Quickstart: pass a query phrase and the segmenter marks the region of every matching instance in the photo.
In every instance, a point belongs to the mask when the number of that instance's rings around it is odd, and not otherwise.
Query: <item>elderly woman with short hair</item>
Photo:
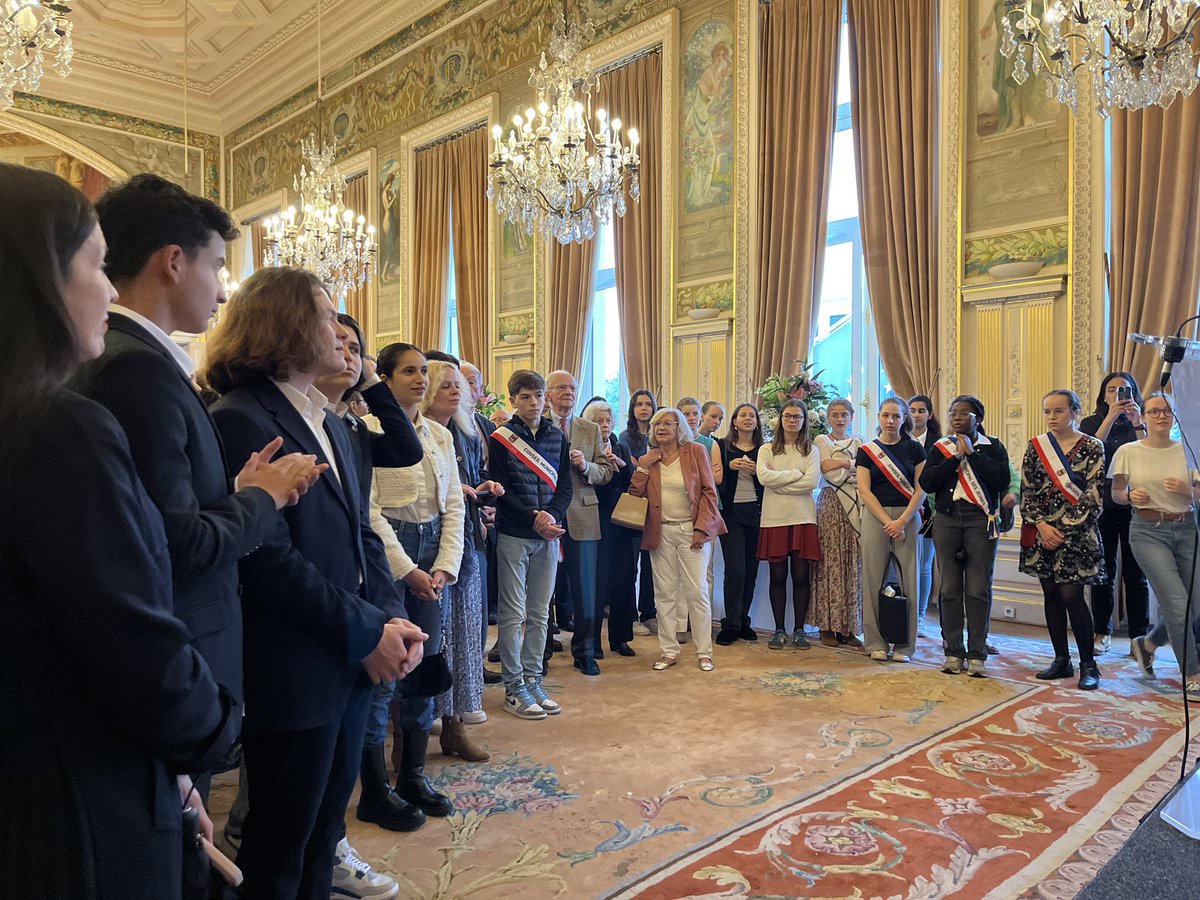
[[[652,666],[658,672],[674,665],[680,648],[676,633],[683,631],[690,614],[700,670],[711,671],[714,667],[712,659],[711,607],[706,603],[701,587],[705,564],[704,546],[726,530],[717,505],[717,496],[710,458],[705,448],[693,440],[692,432],[681,412],[674,409],[660,409],[651,420],[649,437],[651,449],[639,459],[628,493],[648,499],[648,512],[641,545],[651,555],[659,622],[660,659]]]

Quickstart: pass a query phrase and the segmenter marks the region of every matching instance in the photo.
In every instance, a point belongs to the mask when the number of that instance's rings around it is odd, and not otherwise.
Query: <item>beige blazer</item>
[[[613,467],[602,449],[599,426],[574,414],[568,424],[570,432],[568,436],[572,450],[579,450],[583,454],[586,464],[583,473],[572,464],[571,471],[573,490],[572,499],[567,514],[566,527],[568,536],[577,541],[601,539],[601,530],[599,512],[599,503],[594,487],[608,483],[614,475]],[[558,418],[551,414],[549,419],[557,426]]]

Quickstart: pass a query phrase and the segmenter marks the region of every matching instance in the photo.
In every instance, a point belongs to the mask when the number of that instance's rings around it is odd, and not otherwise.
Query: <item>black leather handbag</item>
[[[894,553],[889,553],[889,564],[885,571],[878,595],[878,622],[880,634],[885,643],[891,644],[906,645],[909,639],[909,625],[908,621],[909,599],[904,593],[902,568]],[[890,580],[892,564],[895,566],[899,582]]]
[[[446,638],[443,630],[442,642],[439,652],[425,656],[417,667],[406,677],[397,683],[400,694],[405,697],[416,698],[430,698],[439,696],[449,690],[453,685],[453,677],[446,660],[445,649]]]

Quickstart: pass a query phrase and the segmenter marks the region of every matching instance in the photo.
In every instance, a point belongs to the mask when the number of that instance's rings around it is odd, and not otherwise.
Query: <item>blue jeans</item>
[[[500,534],[497,547],[498,577],[498,636],[504,685],[507,693],[523,685],[525,678],[541,678],[549,609],[559,559],[559,542]]]
[[[422,571],[430,572],[438,555],[441,532],[441,517],[428,522],[416,524],[389,520],[407,555]],[[429,635],[425,652],[431,654],[439,651],[441,643],[441,602],[421,599],[412,595],[403,581],[398,581],[397,588],[401,591],[410,620]],[[397,682],[380,682],[373,688],[365,742],[368,747],[385,743],[388,728],[390,704],[397,690]],[[399,706],[399,724],[402,731],[429,731],[432,727],[434,716],[434,699],[405,697],[401,688]]]
[[[936,546],[932,534],[928,536],[917,536],[917,542],[919,554],[919,562],[917,576],[917,608],[918,622],[923,623],[935,588],[934,567]]]
[[[1145,519],[1135,514],[1130,524],[1129,543],[1140,567],[1147,576],[1158,601],[1160,625],[1165,625],[1169,639],[1182,673],[1189,678],[1200,673],[1192,624],[1185,621],[1196,535],[1194,522],[1190,518],[1179,522],[1158,522]],[[1192,605],[1193,621],[1200,610],[1200,597],[1196,597]],[[1190,590],[1195,591],[1197,584],[1192,584]]]

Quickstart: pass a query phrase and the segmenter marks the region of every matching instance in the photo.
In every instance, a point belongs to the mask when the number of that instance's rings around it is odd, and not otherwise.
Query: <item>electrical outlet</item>
[[[1009,619],[1015,619],[1016,615],[1016,611],[1014,606],[1009,605],[1003,607],[1003,614],[1004,618]]]

